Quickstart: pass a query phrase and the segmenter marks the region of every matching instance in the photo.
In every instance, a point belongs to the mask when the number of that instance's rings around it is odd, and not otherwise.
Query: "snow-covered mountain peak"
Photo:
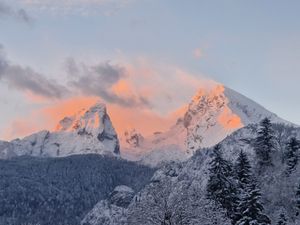
[[[89,110],[82,109],[73,115],[67,116],[59,122],[54,132],[47,131],[43,131],[33,134],[22,139],[18,139],[4,145],[0,145],[0,156],[3,158],[10,157],[10,155],[21,155],[44,156],[59,157],[77,154],[86,154],[93,153],[100,154],[119,155],[119,141],[116,132],[107,113],[105,104],[99,102],[87,109]]]
[[[213,100],[218,100],[217,98],[218,96],[222,96],[224,93],[225,88],[223,85],[219,84],[218,85],[210,87],[203,87],[199,89],[192,99],[191,104],[198,104],[202,99],[206,99],[211,102],[215,101]]]
[[[220,84],[214,85],[216,86],[200,88],[189,104],[185,112],[169,130],[153,136],[144,138],[143,142],[137,147],[129,149],[125,149],[127,154],[131,152],[138,155],[138,158],[147,163],[154,165],[162,161],[179,160],[184,160],[190,157],[197,150],[201,148],[213,146],[221,141],[233,132],[240,128],[252,123],[257,123],[266,117],[270,118],[272,122],[279,123],[288,123],[258,104],[244,96]]]
[[[204,125],[203,129],[208,129],[212,126],[219,124],[225,128],[223,129],[239,128],[243,126],[243,124],[240,117],[233,112],[229,106],[230,101],[225,94],[225,87],[222,85],[218,85],[210,89],[200,89],[194,97],[188,107],[188,109],[183,118],[184,125],[187,129],[195,124],[195,123]]]
[[[91,106],[88,110],[82,109],[75,114],[71,116],[68,116],[61,120],[57,126],[55,131],[57,132],[64,131],[73,132],[75,131],[80,132],[84,132],[82,131],[92,134],[94,134],[102,131],[104,126],[103,123],[103,118],[107,115],[106,108],[105,104],[101,103],[102,102],[97,102],[95,105]]]
[[[133,128],[129,129],[124,133],[120,133],[122,146],[122,156],[128,159],[135,160],[141,160],[152,165],[156,165],[162,161],[179,160],[184,160],[190,157],[197,150],[204,147],[209,147],[214,145],[236,130],[252,123],[259,123],[264,117],[269,117],[272,122],[281,123],[288,123],[267,110],[258,104],[244,96],[222,85],[218,84],[210,87],[201,88],[191,100],[189,104],[181,110],[177,120],[166,132],[157,132],[149,136],[145,136],[137,130]],[[86,154],[90,153],[120,155],[118,137],[107,112],[105,104],[98,102],[87,109],[82,109],[73,115],[69,115],[62,119],[54,132],[46,131],[42,131],[31,135],[22,139],[18,139],[11,142],[6,142],[0,143],[0,157],[4,158],[19,155],[25,155],[60,157],[75,154]]]

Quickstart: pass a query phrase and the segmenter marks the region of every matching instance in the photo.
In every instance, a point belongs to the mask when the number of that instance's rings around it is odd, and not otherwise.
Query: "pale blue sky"
[[[68,57],[87,63],[95,63],[108,60],[118,63],[124,61],[129,64],[140,58],[146,59],[152,63],[167,66],[175,66],[196,76],[212,79],[222,83],[238,91],[261,104],[285,119],[300,124],[300,15],[300,1],[258,0],[249,1],[227,0],[192,0],[186,1],[180,0],[76,0],[70,1],[62,0],[58,1],[42,0],[0,0],[0,43],[3,47],[7,59],[13,64],[31,68],[39,73],[60,83],[64,81],[63,76],[65,70],[64,65]],[[0,101],[1,113],[0,124],[11,121],[21,113],[25,114],[38,105],[25,101],[20,92],[0,80]],[[194,51],[198,48],[202,56],[195,58]],[[1,4],[6,5],[6,12],[1,12]],[[21,8],[26,14],[25,20],[23,14],[18,14]],[[0,125],[0,129],[4,129],[4,125]]]

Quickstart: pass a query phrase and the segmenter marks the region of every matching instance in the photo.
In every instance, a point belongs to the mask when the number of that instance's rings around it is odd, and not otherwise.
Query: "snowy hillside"
[[[135,140],[134,144],[129,142],[122,146],[122,153],[125,158],[140,160],[147,164],[156,165],[164,161],[179,160],[185,160],[191,156],[197,150],[204,147],[210,147],[221,141],[227,136],[238,129],[253,123],[257,123],[266,117],[270,118],[273,122],[289,124],[288,123],[248,98],[222,85],[217,85],[211,88],[200,89],[191,101],[182,117],[178,119],[176,124],[170,128],[167,132],[157,133],[149,137],[144,137],[136,131],[131,135],[131,140]]]
[[[195,155],[185,162],[167,164],[156,172],[147,186],[133,198],[133,200],[126,210],[123,209],[124,214],[120,224],[128,224],[132,225],[145,224],[149,225],[158,224],[195,224],[205,224],[209,225],[218,224],[232,224],[225,209],[214,201],[208,198],[207,186],[211,175],[211,163],[213,159],[213,148],[208,148],[197,151]],[[300,163],[288,154],[289,150],[287,142],[294,137],[300,140],[300,129],[285,125],[280,125],[274,124],[272,129],[274,130],[274,148],[271,153],[271,164],[265,167],[261,170],[258,157],[255,152],[255,143],[260,127],[257,125],[250,125],[235,132],[226,138],[221,143],[221,151],[224,158],[231,167],[237,168],[237,159],[242,149],[249,160],[253,179],[253,183],[256,179],[259,192],[261,192],[261,198],[256,201],[260,201],[264,208],[262,213],[271,219],[271,224],[275,224],[284,217],[287,221],[287,225],[293,225],[300,224],[299,212],[300,208],[299,200],[300,198],[299,180],[300,172]],[[240,187],[235,174],[239,172],[236,168],[232,173],[233,178],[226,178],[225,180],[232,179],[232,184],[236,187]],[[300,144],[295,155],[297,159],[300,154]],[[294,165],[293,170],[289,170],[291,167],[290,161]],[[238,200],[243,199],[243,195],[239,194]],[[270,224],[268,223],[252,223],[255,224]],[[98,223],[90,223],[94,225],[101,225]]]
[[[100,224],[103,225],[126,224],[126,218],[127,208],[133,198],[135,193],[133,189],[124,185],[120,185],[122,186],[117,186],[114,190],[110,195],[108,199],[103,200],[96,204],[94,208],[85,216],[80,225],[96,225]]]
[[[119,156],[119,143],[118,138],[106,110],[105,104],[98,103],[86,110],[82,110],[72,116],[63,118],[57,126],[56,131],[52,132],[48,131],[42,131],[31,135],[22,139],[17,139],[10,142],[0,142],[0,158],[8,158],[12,156],[28,155],[32,156],[55,157],[60,157],[77,154],[87,154],[92,153],[114,155]]]

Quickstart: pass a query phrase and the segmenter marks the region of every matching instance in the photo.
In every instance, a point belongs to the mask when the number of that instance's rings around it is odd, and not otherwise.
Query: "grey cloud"
[[[3,48],[0,44],[0,81],[5,82],[13,88],[23,91],[29,91],[37,95],[48,98],[61,98],[66,95],[70,92],[63,86],[58,84],[56,81],[48,79],[42,75],[36,72],[32,69],[28,67],[26,68],[22,67],[18,65],[12,64],[7,60],[3,52]]]
[[[126,69],[118,65],[114,65],[109,62],[100,63],[96,65],[92,66],[88,66],[84,64],[78,64],[72,59],[68,59],[66,64],[67,72],[69,76],[69,83],[71,87],[87,95],[91,95],[98,96],[102,98],[106,101],[111,103],[115,103],[124,106],[128,107],[135,106],[150,106],[149,100],[143,97],[139,96],[122,97],[118,95],[111,91],[111,87],[115,84],[121,79],[127,76],[127,72]]]
[[[1,79],[8,65],[7,66],[7,61],[5,59],[5,55],[3,45],[0,44],[0,79]]]
[[[18,9],[16,16],[17,14],[17,18],[27,23],[31,23],[32,21],[32,19],[24,9],[20,9],[19,11]]]
[[[10,15],[12,12],[11,8],[7,5],[2,2],[0,2],[0,16],[3,16]]]
[[[3,2],[0,2],[0,19],[3,18],[10,17],[21,21],[27,23],[31,23],[32,21],[32,19],[24,9],[17,9],[19,10],[14,9],[8,5]]]
[[[112,87],[121,79],[126,78],[128,73],[124,67],[112,64],[109,62],[100,63],[90,66],[83,63],[79,64],[72,58],[68,59],[66,65],[66,70],[68,75],[67,82],[69,88],[53,80],[47,78],[41,74],[28,67],[23,67],[19,65],[10,63],[7,59],[2,45],[0,43],[0,82],[4,82],[13,88],[22,91],[28,91],[42,97],[58,99],[70,95],[75,95],[79,92],[85,95],[98,96],[107,102],[113,103],[127,107],[151,107],[150,101],[146,98],[138,95],[133,95],[124,97],[119,95],[112,91]]]
[[[54,80],[50,80],[46,78],[40,74],[34,71],[30,68],[23,68],[19,66],[9,66],[6,71],[6,79],[9,84],[14,87],[21,90],[27,90],[38,95],[49,98],[61,98],[68,92],[66,88],[60,85],[56,82]]]

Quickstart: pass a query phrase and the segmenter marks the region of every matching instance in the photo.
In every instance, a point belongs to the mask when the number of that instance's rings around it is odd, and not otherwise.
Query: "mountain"
[[[54,132],[46,131],[41,131],[24,138],[25,139],[17,139],[10,142],[0,142],[0,158],[9,158],[13,156],[28,155],[32,156],[53,157],[60,157],[77,154],[88,154],[93,153],[119,156],[120,153],[119,148],[119,141],[116,132],[106,111],[106,106],[101,103],[97,103],[89,108],[88,110],[82,110],[71,116],[66,117],[59,122]]]
[[[257,123],[266,117],[270,118],[273,122],[290,124],[248,98],[222,85],[216,85],[212,87],[201,88],[198,92],[192,99],[174,125],[164,132],[155,132],[153,135],[145,136],[137,130],[133,129],[117,135],[107,112],[104,104],[98,103],[92,106],[87,110],[82,110],[71,116],[66,117],[60,121],[54,132],[46,131],[42,131],[31,135],[22,139],[17,139],[10,142],[0,142],[0,158],[9,158],[15,156],[26,155],[48,157],[60,157],[77,154],[87,154],[92,153],[113,155],[122,157],[129,160],[139,161],[144,164],[155,166],[165,162],[174,161],[184,161],[191,157],[195,151],[201,148],[213,146],[238,129],[253,123]],[[121,137],[121,151],[120,149],[118,136]]]
[[[213,146],[238,129],[251,124],[257,123],[266,117],[270,118],[272,122],[290,124],[279,117],[253,101],[229,88],[222,85],[217,85],[210,88],[203,88],[198,91],[189,104],[185,112],[169,130],[165,132],[158,132],[148,137],[144,137],[135,130],[126,133],[127,144],[122,149],[122,153],[125,158],[140,160],[144,163],[154,166],[164,161],[179,160],[185,160],[192,156],[195,151],[201,148]]]
[[[144,224],[148,225],[159,224],[187,224],[191,225],[204,224],[210,225],[217,224],[227,225],[232,224],[223,208],[211,200],[207,198],[207,185],[210,175],[211,162],[213,158],[213,148],[206,148],[198,151],[189,159],[184,162],[173,162],[165,165],[156,171],[151,180],[142,190],[135,195],[128,207],[122,208],[122,215],[119,208],[112,208],[110,214],[110,221],[117,221],[114,219],[122,217],[121,223],[106,223],[108,224],[121,225],[126,224],[135,225]],[[222,155],[232,168],[237,168],[235,167],[239,153],[243,150],[250,162],[253,179],[255,179],[261,192],[261,199],[260,201],[264,208],[263,212],[270,218],[273,224],[278,224],[279,214],[284,214],[287,220],[287,225],[300,225],[299,194],[297,199],[296,193],[299,185],[300,167],[299,161],[291,172],[288,169],[289,162],[287,156],[287,141],[294,137],[300,140],[300,128],[282,124],[273,124],[272,128],[276,142],[273,143],[275,147],[271,154],[271,160],[272,164],[266,167],[262,171],[253,146],[260,126],[256,124],[251,124],[236,131],[227,137],[220,143]],[[87,215],[93,214],[93,218],[103,218],[103,212],[94,210]],[[86,216],[86,224],[98,225],[102,224]],[[234,170],[232,183],[237,185],[236,170]],[[298,157],[300,153],[298,149],[297,153]],[[264,223],[252,223],[255,224],[266,224]]]

